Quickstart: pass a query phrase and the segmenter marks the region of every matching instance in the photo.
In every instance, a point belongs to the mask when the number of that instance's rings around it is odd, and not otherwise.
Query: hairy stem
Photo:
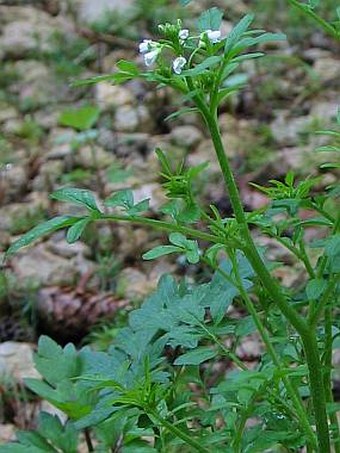
[[[308,332],[301,336],[309,372],[309,383],[313,405],[315,418],[315,422],[318,439],[319,453],[330,453],[330,445],[328,421],[326,410],[326,398],[323,377],[323,370],[319,354],[316,334],[312,328]]]
[[[277,282],[271,275],[258,252],[249,230],[245,214],[238,189],[227,157],[224,148],[218,123],[216,114],[212,114],[202,98],[196,97],[195,99],[197,107],[199,108],[210,132],[213,143],[233,209],[235,217],[239,225],[241,235],[245,243],[244,252],[258,277],[265,288],[286,318],[301,336],[305,351],[309,372],[310,386],[316,422],[316,428],[320,453],[330,453],[330,445],[325,394],[322,381],[321,364],[315,335],[311,332],[307,322],[290,305]]]
[[[295,7],[310,17],[317,23],[331,36],[337,40],[339,40],[340,36],[340,35],[335,28],[317,14],[310,8],[304,3],[301,3],[297,0],[288,0],[288,3]]]
[[[225,153],[219,128],[215,117],[211,115],[207,107],[203,103],[197,106],[200,108],[208,126],[225,182],[236,219],[239,225],[241,235],[245,243],[245,247],[244,251],[251,264],[266,290],[279,307],[281,311],[300,334],[308,330],[307,324],[299,314],[289,304],[276,281],[271,275],[267,269],[261,257],[258,252],[250,233],[245,214],[241,201],[240,195],[228,160]]]
[[[240,294],[245,304],[248,311],[252,317],[262,340],[273,362],[282,376],[282,380],[287,391],[294,405],[298,417],[306,435],[308,436],[309,444],[316,446],[315,436],[311,427],[305,410],[302,402],[300,396],[292,384],[289,378],[285,374],[285,372],[282,367],[281,361],[272,344],[269,336],[256,309],[243,285],[241,277],[239,273],[236,259],[232,256],[231,258],[233,262],[233,269]]]
[[[325,313],[325,343],[323,360],[324,374],[324,386],[326,394],[326,399],[329,404],[334,402],[332,390],[332,346],[333,342],[332,329],[332,315],[331,308],[326,308]],[[332,426],[331,429],[334,440],[335,438],[334,445],[334,453],[340,453],[340,429],[338,419],[336,413],[332,412],[329,417]]]
[[[309,317],[308,321],[311,327],[311,328],[315,329],[318,321],[322,313],[327,305],[328,301],[334,290],[336,285],[336,280],[333,278],[329,283],[324,293],[321,298],[318,302],[316,306],[311,304],[311,308]]]

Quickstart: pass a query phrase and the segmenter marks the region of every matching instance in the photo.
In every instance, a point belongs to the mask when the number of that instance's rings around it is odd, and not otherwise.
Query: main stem
[[[232,259],[233,263],[233,267],[238,288],[248,311],[252,317],[262,340],[265,345],[270,356],[277,369],[282,372],[282,379],[287,391],[291,398],[300,422],[302,424],[303,428],[309,439],[308,445],[316,446],[315,436],[309,423],[307,415],[302,404],[300,395],[296,391],[289,378],[284,374],[280,360],[270,340],[268,333],[265,328],[256,309],[244,287],[240,274],[237,267],[237,263],[234,256]]]
[[[217,119],[215,113],[212,113],[202,99],[197,97],[195,100],[204,118],[209,129],[226,187],[228,192],[235,217],[239,225],[241,234],[245,244],[244,252],[263,285],[283,314],[300,335],[304,346],[309,373],[309,379],[315,417],[315,421],[319,448],[320,453],[330,453],[330,444],[328,424],[326,409],[326,399],[323,384],[321,363],[318,351],[316,336],[311,330],[308,324],[289,304],[275,279],[271,276],[258,252],[249,230],[245,214],[237,186],[225,152]]]
[[[267,269],[261,257],[258,252],[250,233],[242,204],[237,186],[227,158],[225,154],[224,148],[216,118],[212,115],[206,107],[203,114],[208,126],[225,182],[226,187],[228,191],[232,207],[242,236],[245,243],[245,251],[252,266],[258,275],[263,285],[276,303],[282,312],[295,328],[300,333],[308,331],[308,325],[288,303],[279,286]]]

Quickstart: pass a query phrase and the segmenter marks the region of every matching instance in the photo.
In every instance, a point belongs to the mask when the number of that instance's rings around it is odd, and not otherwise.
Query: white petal
[[[189,30],[187,29],[181,29],[179,32],[179,38],[182,40],[186,40],[189,36]]]
[[[176,74],[181,74],[182,71],[187,62],[187,60],[183,57],[177,57],[173,62],[173,69]]]
[[[219,30],[207,30],[206,33],[208,38],[213,44],[219,42],[221,39],[221,31]]]
[[[151,50],[155,43],[151,40],[147,39],[144,39],[139,45],[139,52],[143,54],[147,53],[147,52],[151,51]]]
[[[154,49],[156,50],[153,50],[144,54],[144,61],[146,66],[150,66],[155,63],[155,62],[157,58],[159,53],[159,49]]]

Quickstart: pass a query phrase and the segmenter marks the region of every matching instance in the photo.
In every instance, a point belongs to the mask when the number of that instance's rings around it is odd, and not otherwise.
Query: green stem
[[[339,40],[339,34],[335,28],[322,18],[315,13],[314,12],[314,11],[305,4],[301,4],[299,1],[295,0],[288,0],[288,2],[310,17],[322,27],[328,34],[337,40]]]
[[[317,322],[326,306],[330,296],[331,296],[336,285],[336,283],[335,279],[332,279],[329,283],[326,289],[326,290],[318,303],[314,309],[314,305],[311,305],[312,309],[309,316],[308,321],[311,327],[311,328],[315,329],[316,327]]]
[[[211,115],[209,110],[206,106],[200,99],[196,99],[197,104],[208,126],[225,182],[236,219],[239,225],[241,234],[245,243],[245,253],[255,271],[268,293],[277,304],[281,311],[300,334],[309,330],[307,324],[303,319],[288,303],[279,286],[267,269],[257,250],[250,233],[240,197],[235,180],[227,158],[225,152],[219,128],[215,117]]]
[[[122,216],[116,215],[102,214],[98,220],[112,220],[118,222],[127,222],[142,225],[149,226],[153,228],[153,229],[171,232],[179,232],[185,235],[206,241],[218,244],[224,243],[222,238],[194,229],[176,224],[149,218],[138,216]]]
[[[306,270],[311,278],[315,278],[315,273],[312,267],[308,257],[304,249],[304,251],[298,249],[292,244],[285,240],[279,236],[267,232],[271,237],[276,239],[280,244],[286,248],[295,256],[302,261],[305,266]]]
[[[302,262],[303,262],[310,277],[312,279],[316,278],[316,275],[314,270],[309,259],[305,246],[304,242],[302,240],[300,243],[300,254]]]
[[[215,342],[221,351],[232,361],[241,369],[244,371],[248,370],[248,369],[240,359],[232,352],[227,349],[223,344],[216,336],[216,335],[209,330],[203,323],[199,323],[201,327],[207,334],[213,342]]]
[[[235,434],[233,437],[233,445],[234,453],[242,453],[241,449],[242,445],[241,446],[243,434],[246,426],[246,423],[250,415],[251,415],[255,408],[254,402],[255,398],[257,395],[255,394],[251,402],[242,415]]]
[[[270,295],[286,318],[301,336],[305,350],[309,372],[311,392],[316,422],[316,427],[320,453],[329,453],[330,449],[329,435],[327,419],[325,394],[322,383],[321,364],[316,339],[313,335],[306,321],[290,306],[276,280],[271,276],[257,250],[250,233],[238,190],[229,162],[225,153],[220,131],[218,125],[216,115],[212,115],[205,103],[198,95],[194,99],[204,118],[209,129],[216,153],[222,172],[236,219],[239,225],[241,234],[245,243],[244,251],[255,272]]]
[[[323,377],[323,371],[318,349],[316,334],[312,328],[308,332],[301,336],[309,372],[309,384],[313,405],[317,435],[318,439],[319,453],[330,453],[330,445],[328,421],[326,409],[326,398]]]
[[[333,343],[332,328],[332,312],[330,307],[325,310],[325,344],[323,361],[324,373],[324,386],[326,393],[326,399],[329,404],[334,402],[332,390],[332,347]],[[334,453],[340,453],[340,429],[338,421],[337,414],[332,412],[329,416],[332,427],[331,427],[333,438],[336,439],[333,443],[334,445]]]
[[[248,311],[252,317],[263,342],[273,362],[279,371],[286,389],[292,401],[298,417],[306,435],[308,436],[310,444],[316,446],[315,436],[310,424],[300,397],[290,380],[285,374],[285,372],[282,367],[281,361],[272,344],[269,336],[262,322],[260,317],[255,308],[247,292],[244,287],[241,277],[238,270],[237,262],[234,256],[231,255],[231,259],[233,263],[233,270],[236,280],[238,289]]]
[[[184,432],[176,426],[172,424],[165,419],[160,416],[157,412],[150,408],[146,408],[146,412],[156,419],[163,427],[167,429],[171,432],[177,437],[183,440],[187,444],[194,448],[197,451],[201,453],[210,453],[209,450],[201,446],[201,444],[194,439],[189,435]]]

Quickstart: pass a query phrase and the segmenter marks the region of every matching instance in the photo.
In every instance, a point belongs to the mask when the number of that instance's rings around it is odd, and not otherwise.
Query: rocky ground
[[[156,21],[169,15],[169,9],[158,7],[162,2],[153,0],[145,11],[145,1],[120,0],[74,0],[0,1],[0,256],[15,238],[43,220],[69,209],[49,199],[49,192],[66,185],[89,188],[101,195],[108,195],[115,190],[132,186],[136,200],[151,198],[150,216],[155,215],[164,198],[160,184],[159,167],[153,151],[156,145],[173,155],[175,160],[185,157],[189,163],[211,162],[200,188],[205,203],[215,203],[225,215],[230,213],[230,206],[224,194],[211,144],[198,118],[191,116],[164,124],[163,119],[175,110],[177,98],[166,89],[155,91],[136,81],[117,87],[102,83],[94,87],[72,88],[70,80],[112,71],[119,58],[142,60],[137,55],[138,42],[152,33]],[[4,265],[0,278],[0,398],[7,388],[5,376],[11,374],[19,381],[32,372],[30,345],[40,333],[47,333],[61,342],[72,340],[79,342],[100,321],[113,317],[115,325],[124,322],[126,312],[154,288],[160,275],[172,271],[194,278],[200,273],[184,266],[178,261],[164,260],[149,264],[141,261],[141,254],[163,239],[160,235],[141,228],[101,224],[86,233],[84,240],[70,246],[61,232],[19,253]],[[261,62],[244,67],[249,77],[249,86],[222,109],[220,119],[226,145],[237,173],[245,204],[250,208],[262,206],[267,200],[247,184],[251,180],[264,185],[268,179],[282,177],[288,169],[294,169],[300,177],[318,173],[319,156],[313,151],[324,139],[313,132],[331,125],[339,104],[339,79],[340,67],[339,48],[308,24],[301,36],[289,27],[288,41],[268,50],[269,56]],[[62,125],[61,116],[67,108],[91,105],[99,109],[95,140],[74,146],[76,131]],[[23,427],[32,419],[31,409],[19,410],[22,394],[18,395],[0,416],[0,421],[5,422],[0,437],[9,439],[13,433],[11,422]],[[224,28],[230,30],[231,22],[248,9],[247,2],[230,6]],[[251,340],[239,354],[256,359],[260,352],[257,343]],[[299,276],[295,269],[288,266],[281,279],[290,287]],[[322,179],[323,187],[333,182],[337,175],[326,173]],[[263,12],[259,16],[272,31],[279,30],[274,22],[262,18]],[[279,248],[272,253],[283,253]]]

